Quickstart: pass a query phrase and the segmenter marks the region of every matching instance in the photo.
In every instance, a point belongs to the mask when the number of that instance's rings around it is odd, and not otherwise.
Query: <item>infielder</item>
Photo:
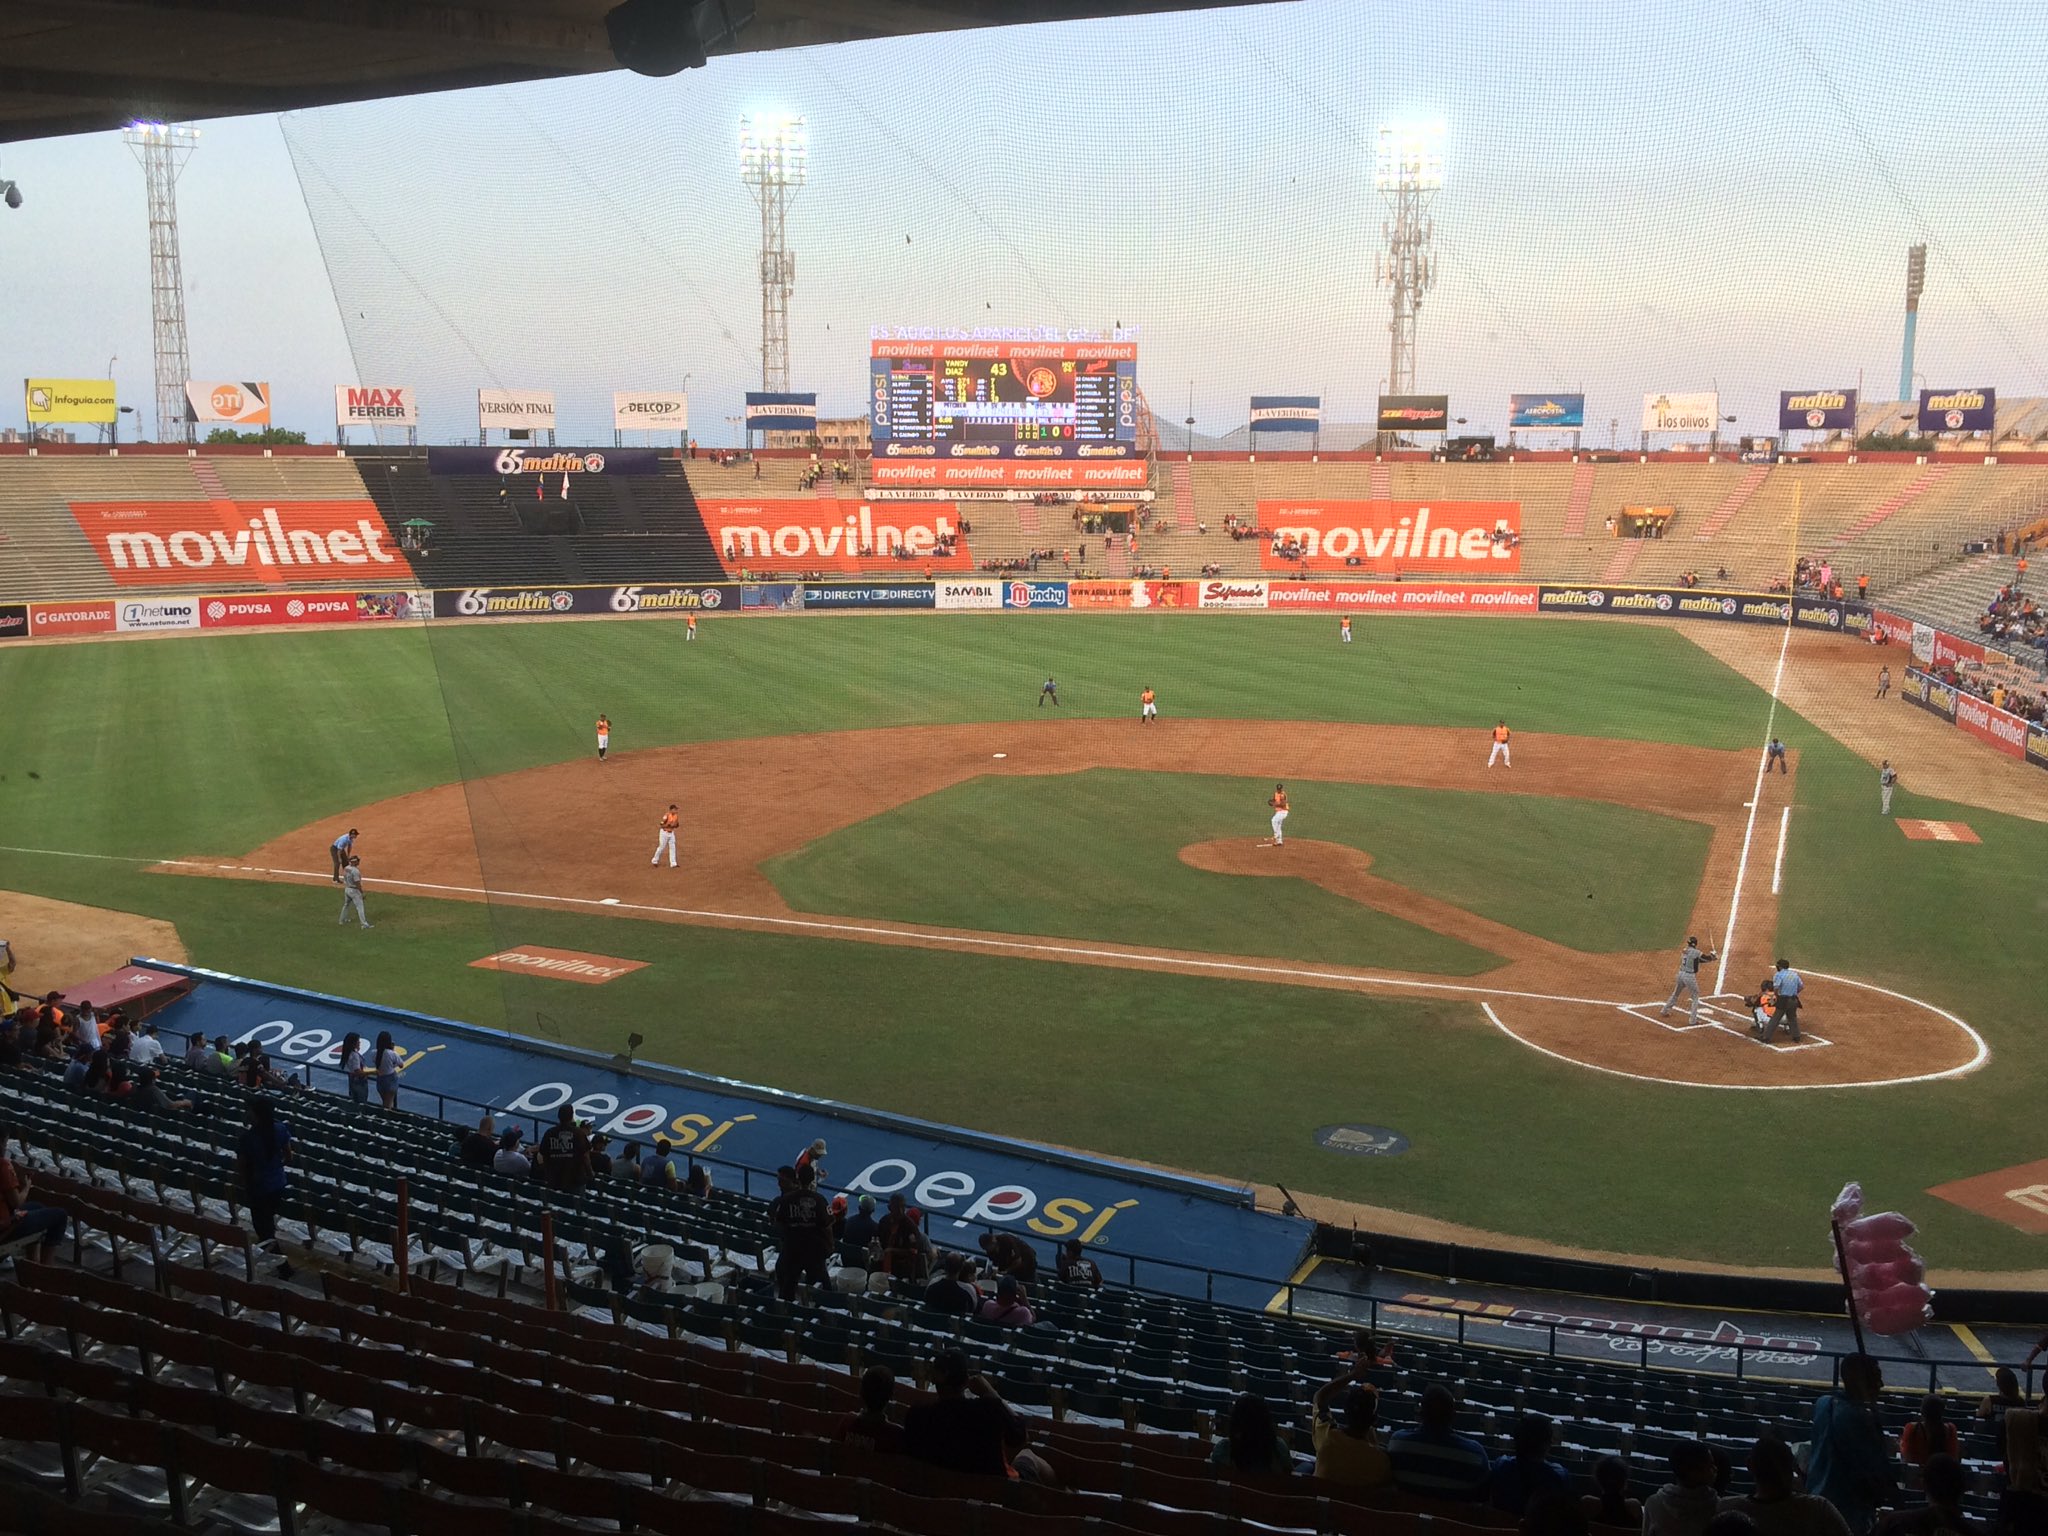
[[[1492,767],[1497,759],[1507,766],[1512,767],[1510,745],[1511,732],[1504,720],[1500,720],[1492,732],[1492,744],[1487,762],[1487,768]]]
[[[351,828],[344,834],[336,838],[330,846],[334,882],[338,884],[343,883],[344,872],[352,856],[354,840],[359,836],[357,829]]]
[[[1340,641],[1344,644],[1351,644],[1353,639],[1351,618],[1347,616],[1340,616]]]
[[[679,826],[679,812],[676,804],[672,803],[660,819],[657,846],[651,865],[659,865],[663,850],[667,852],[671,869],[677,867],[677,830]]]
[[[1038,702],[1038,707],[1042,708],[1049,697],[1054,706],[1058,706],[1060,702],[1058,697],[1056,681],[1049,675],[1042,687]]]
[[[1283,784],[1276,783],[1274,792],[1269,798],[1268,804],[1272,809],[1271,825],[1272,833],[1271,845],[1280,846],[1284,844],[1284,824],[1289,814],[1289,806],[1288,797]]]
[[[342,870],[339,879],[343,886],[343,902],[337,922],[344,927],[352,910],[363,929],[367,930],[372,926],[367,919],[364,906],[359,857],[351,855]]]
[[[1774,736],[1768,741],[1764,770],[1767,776],[1774,762],[1782,776],[1788,774],[1786,750],[1780,740]]]
[[[595,727],[597,754],[598,760],[604,761],[607,755],[610,730],[609,717],[601,713],[597,719]]]
[[[1883,760],[1879,777],[1882,816],[1890,814],[1894,789],[1897,783],[1898,776],[1888,760]]]
[[[1698,1024],[1698,1010],[1701,1000],[1697,972],[1701,963],[1714,961],[1717,957],[1714,953],[1701,951],[1696,936],[1689,936],[1679,959],[1674,988],[1660,1014],[1660,1018],[1669,1016],[1671,1009],[1682,996],[1688,997],[1688,1024]]]
[[[1157,718],[1157,710],[1154,690],[1148,685],[1141,693],[1141,723],[1148,723]]]
[[[1881,665],[1878,677],[1877,691],[1874,697],[1878,699],[1883,699],[1888,695],[1891,685],[1891,676],[1887,665]]]

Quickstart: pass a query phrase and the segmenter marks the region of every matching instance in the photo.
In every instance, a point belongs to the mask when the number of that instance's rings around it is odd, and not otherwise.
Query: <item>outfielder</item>
[[[1701,963],[1714,961],[1718,957],[1712,952],[1704,952],[1699,948],[1696,936],[1689,936],[1679,959],[1674,988],[1660,1014],[1660,1018],[1669,1016],[1671,1009],[1682,996],[1688,997],[1688,1024],[1698,1024],[1698,1011],[1701,999],[1697,972]]]
[[[1148,723],[1157,718],[1157,710],[1154,690],[1148,685],[1141,693],[1141,723]]]
[[[367,930],[372,926],[367,919],[364,906],[359,857],[351,855],[343,868],[339,877],[343,887],[343,903],[337,922],[344,927],[352,910],[363,929]]]
[[[697,617],[694,613],[686,614],[686,631],[685,636],[686,642],[694,642],[697,638]]]
[[[1289,814],[1289,806],[1288,797],[1283,784],[1277,783],[1268,803],[1272,810],[1271,825],[1273,846],[1280,846],[1284,844],[1284,824]]]
[[[660,864],[662,853],[666,850],[671,868],[677,867],[677,830],[679,826],[679,812],[676,804],[672,803],[660,818],[657,847],[650,866]]]
[[[343,874],[352,856],[354,840],[359,836],[357,829],[351,828],[344,834],[336,838],[330,847],[334,883],[343,883]]]
[[[1894,789],[1897,783],[1898,776],[1888,760],[1883,760],[1879,777],[1882,816],[1890,814]]]
[[[1340,617],[1340,641],[1344,644],[1351,644],[1353,639],[1351,618],[1347,615]]]
[[[597,754],[598,760],[603,761],[607,757],[610,728],[608,717],[601,713],[597,719],[595,727]]]
[[[1492,767],[1497,759],[1507,766],[1512,766],[1510,747],[1511,732],[1502,719],[1492,731],[1492,744],[1487,762],[1487,767]]]

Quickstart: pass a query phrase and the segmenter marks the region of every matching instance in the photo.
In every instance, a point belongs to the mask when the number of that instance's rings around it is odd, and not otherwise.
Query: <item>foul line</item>
[[[1299,980],[1332,981],[1373,986],[1619,1008],[1624,1005],[1610,1000],[1374,975],[1367,973],[1198,958],[1136,949],[1109,949],[1070,944],[937,932],[915,928],[826,921],[821,919],[750,914],[417,881],[379,878],[374,889],[397,888],[605,909],[609,912],[641,912],[727,924],[907,940],[933,947],[1006,951],[1087,960],[1137,962],[1156,967]],[[127,860],[170,868],[286,877],[331,883],[331,874],[215,861],[182,859],[146,860]]]
[[[1771,689],[1771,702],[1766,725],[1766,748],[1760,756],[1727,923],[1717,965],[1715,988],[1717,993],[1723,990],[1729,957],[1732,949],[1758,807],[1761,799],[1761,786],[1769,766],[1767,744],[1773,733],[1781,683],[1792,629],[1789,618],[1784,631]]]
[[[1774,896],[1780,893],[1789,824],[1790,804],[1782,808],[1780,830],[1773,870],[1771,891]]]

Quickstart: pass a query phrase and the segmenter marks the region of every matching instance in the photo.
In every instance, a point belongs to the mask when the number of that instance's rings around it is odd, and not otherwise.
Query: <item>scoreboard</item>
[[[1127,342],[893,341],[874,341],[871,354],[870,411],[873,452],[887,458],[1137,458],[1136,344]]]

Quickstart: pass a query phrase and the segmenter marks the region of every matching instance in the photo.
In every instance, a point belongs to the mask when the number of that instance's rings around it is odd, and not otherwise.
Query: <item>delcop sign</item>
[[[70,502],[70,512],[113,581],[122,586],[179,585],[230,580],[274,582],[368,578],[375,583],[410,583],[412,574],[373,501],[282,502],[196,501],[150,502]]]

